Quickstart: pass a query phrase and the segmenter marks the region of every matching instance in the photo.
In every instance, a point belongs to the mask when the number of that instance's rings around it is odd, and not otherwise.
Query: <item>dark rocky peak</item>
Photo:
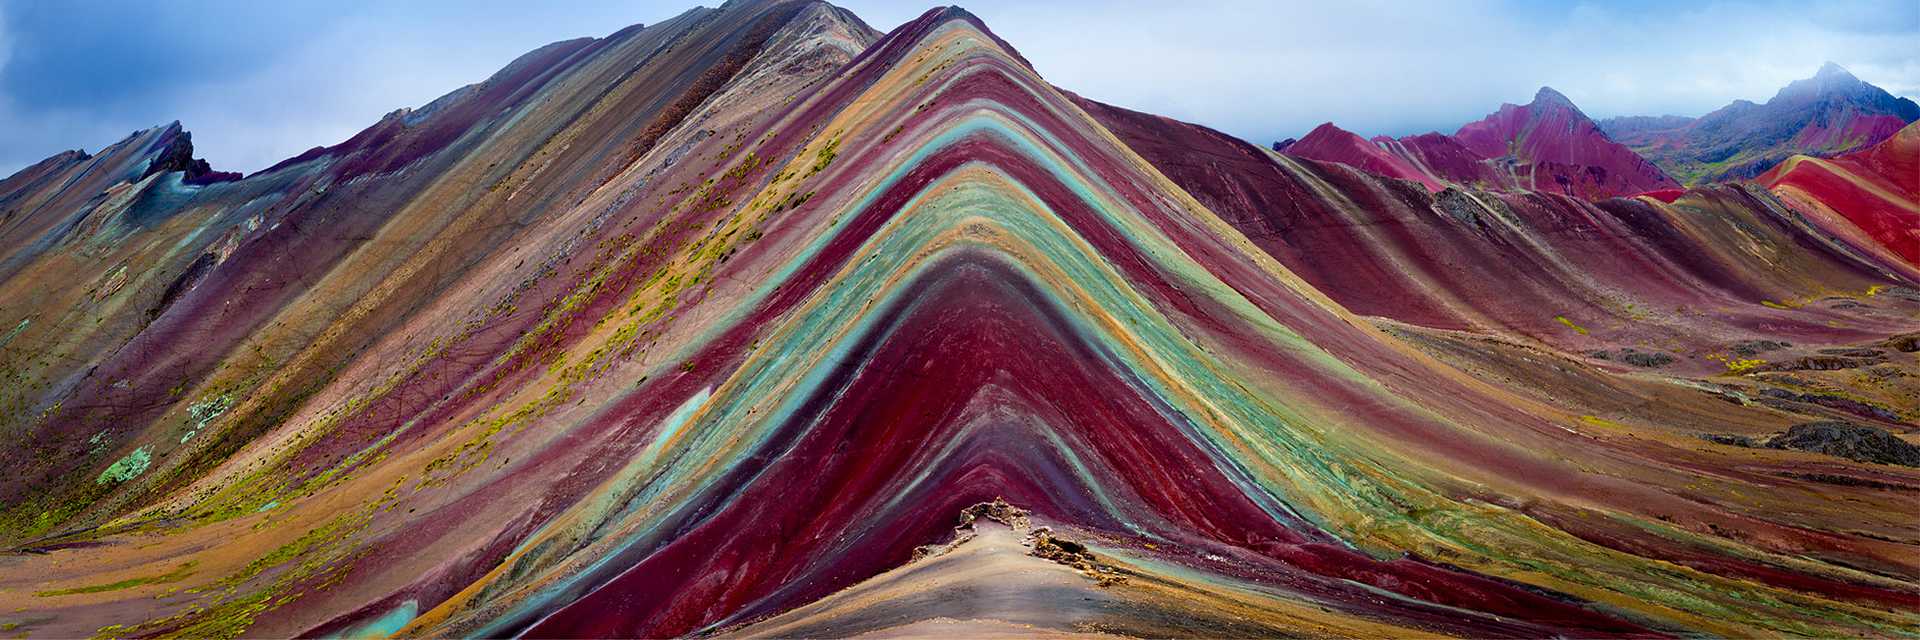
[[[1539,119],[1543,117],[1558,117],[1563,116],[1571,123],[1593,122],[1570,98],[1550,87],[1542,86],[1527,107],[1532,119]]]
[[[1833,95],[1850,95],[1868,91],[1878,91],[1878,89],[1862,81],[1838,65],[1829,61],[1819,69],[1814,76],[1792,82],[1778,92],[1774,100],[1810,99]]]
[[[1848,105],[1870,112],[1895,115],[1909,122],[1920,119],[1920,106],[1908,99],[1894,96],[1881,88],[1858,78],[1838,65],[1828,61],[1813,77],[1795,81],[1782,88],[1767,105],[1772,106],[1782,105],[1794,107],[1818,103],[1828,103]]]
[[[1536,93],[1531,104],[1533,106],[1558,106],[1577,109],[1572,101],[1563,94],[1550,87],[1542,86]]]
[[[183,181],[190,184],[204,184],[240,179],[238,173],[213,171],[206,160],[193,157],[194,151],[190,132],[184,130],[177,120],[163,128],[161,146],[149,161],[139,178],[143,179],[154,174],[175,171],[184,172]]]
[[[1814,79],[1835,79],[1858,80],[1852,74],[1836,63],[1828,61],[1816,72]]]

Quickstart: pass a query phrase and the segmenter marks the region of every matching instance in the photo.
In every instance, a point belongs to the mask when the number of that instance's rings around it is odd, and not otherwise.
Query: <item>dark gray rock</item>
[[[1747,436],[1731,434],[1701,434],[1700,437],[1705,440],[1718,444],[1751,448],[1755,446],[1753,440]]]
[[[1791,347],[1791,343],[1769,340],[1754,340],[1735,343],[1730,350],[1743,357],[1750,357],[1763,353]]]
[[[1674,357],[1665,353],[1630,351],[1622,355],[1622,360],[1633,366],[1648,368],[1661,367],[1675,362]]]
[[[1821,421],[1792,426],[1784,433],[1769,438],[1763,445],[1768,448],[1797,450],[1836,456],[1858,461],[1920,467],[1920,447],[1902,440],[1884,429],[1842,421]]]

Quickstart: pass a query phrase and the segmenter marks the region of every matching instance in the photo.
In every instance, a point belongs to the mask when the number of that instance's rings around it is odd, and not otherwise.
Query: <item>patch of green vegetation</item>
[[[1582,335],[1589,335],[1589,331],[1585,328],[1566,317],[1562,315],[1556,315],[1555,319],[1575,331]]]
[[[138,577],[111,583],[66,589],[39,591],[33,594],[37,597],[54,597],[67,595],[97,593],[122,590],[150,584],[166,584],[180,581],[192,575],[195,562],[187,562],[169,573],[152,576]]]
[[[233,406],[234,402],[230,394],[222,394],[188,406],[188,415],[192,423],[187,432],[181,437],[180,442],[184,444],[190,440],[201,430]]]
[[[216,418],[232,407],[234,403],[230,394],[223,394],[188,406],[188,412],[190,419],[203,426]]]
[[[368,503],[336,517],[208,585],[188,592],[210,594],[212,601],[200,600],[176,614],[133,625],[110,625],[97,630],[95,638],[154,636],[227,639],[242,636],[259,616],[291,602],[305,594],[332,586],[346,575],[344,560],[352,559],[355,537],[371,522],[373,515],[397,500],[397,488],[402,480]],[[248,586],[264,576],[272,580],[247,591]]]
[[[828,139],[816,153],[816,157],[807,174],[808,178],[819,173],[831,164],[837,156],[837,150],[841,139],[837,135]]]
[[[104,485],[118,484],[132,479],[145,472],[151,463],[151,446],[142,446],[126,456],[115,462],[102,472],[96,479],[97,484]]]

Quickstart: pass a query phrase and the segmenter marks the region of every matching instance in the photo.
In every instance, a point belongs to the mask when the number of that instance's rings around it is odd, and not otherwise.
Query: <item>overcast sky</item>
[[[1329,119],[1365,135],[1449,131],[1508,102],[1526,102],[1540,85],[1554,86],[1593,116],[1705,113],[1734,99],[1763,101],[1790,80],[1808,76],[1828,59],[1897,95],[1920,96],[1920,0],[1813,2],[1762,0],[1692,3],[1681,8],[1644,0],[1553,3],[1528,0],[1371,1],[1189,0],[1158,2],[1127,0],[982,0],[963,4],[1031,60],[1051,82],[1103,101],[1206,124],[1259,143],[1296,136]],[[64,149],[97,150],[135,130],[179,119],[193,132],[197,150],[219,170],[254,171],[311,147],[338,142],[395,108],[418,105],[489,74],[526,50],[564,38],[605,35],[634,22],[655,22],[685,10],[696,0],[415,0],[384,2],[345,0],[204,1],[0,0],[0,176]],[[881,30],[891,29],[929,6],[900,0],[839,1]]]

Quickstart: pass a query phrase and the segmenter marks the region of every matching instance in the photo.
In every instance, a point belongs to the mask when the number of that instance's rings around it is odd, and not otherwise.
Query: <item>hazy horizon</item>
[[[1365,136],[1450,131],[1507,103],[1525,103],[1540,86],[1553,86],[1596,119],[1625,115],[1700,115],[1739,99],[1764,102],[1789,81],[1808,77],[1829,60],[1898,96],[1920,95],[1920,3],[1862,2],[1805,7],[1769,0],[1714,3],[1672,10],[1648,2],[1536,4],[1484,0],[1439,7],[1362,2],[1346,6],[1213,0],[1166,7],[1143,2],[1034,4],[993,0],[962,4],[1027,57],[1050,82],[1100,101],[1207,125],[1259,144],[1296,136],[1327,120]],[[338,143],[394,109],[419,106],[463,85],[481,80],[522,53],[553,41],[608,34],[632,23],[656,23],[692,8],[679,2],[557,2],[533,8],[501,0],[413,2],[341,8],[312,0],[235,8],[189,2],[185,11],[117,0],[94,3],[85,12],[51,4],[0,2],[0,136],[0,176],[69,148],[96,151],[136,130],[178,120],[193,133],[197,151],[217,169],[252,172],[316,146]],[[921,13],[927,6],[877,0],[837,1],[883,32]]]

